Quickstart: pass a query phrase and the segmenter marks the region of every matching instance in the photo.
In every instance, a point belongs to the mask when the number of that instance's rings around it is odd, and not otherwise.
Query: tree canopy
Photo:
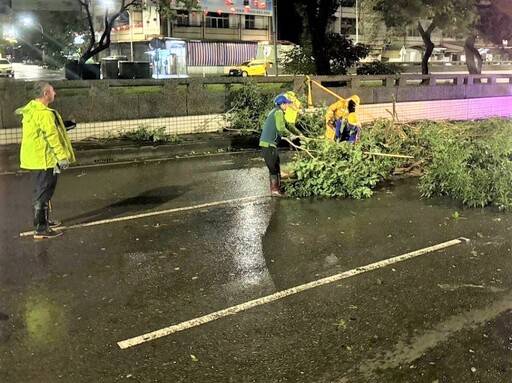
[[[285,61],[285,66],[290,73],[313,73],[321,75],[340,74],[346,74],[347,69],[361,59],[367,56],[369,48],[361,44],[353,44],[352,40],[331,31],[332,24],[335,20],[335,13],[342,4],[343,0],[295,0],[296,11],[301,15],[303,22],[303,33],[301,46],[294,49]]]
[[[428,74],[428,63],[433,51],[434,45],[431,39],[431,35],[435,28],[461,33],[468,30],[474,23],[476,16],[476,11],[473,1],[463,0],[377,0],[375,9],[381,12],[384,21],[387,27],[404,29],[410,25],[415,25],[423,40],[426,49],[422,61],[422,74]]]
[[[479,17],[479,19],[476,24],[476,28],[480,36],[484,39],[499,46],[502,45],[504,40],[509,41],[512,45],[512,3],[509,3],[510,7],[506,7],[505,4],[502,0],[497,0],[478,4],[477,8]]]
[[[148,5],[145,0],[118,0],[116,3],[116,8],[112,10],[106,8],[103,18],[103,27],[101,36],[97,42],[89,0],[77,0],[87,16],[89,31],[89,40],[86,48],[79,60],[81,66],[90,58],[109,47],[111,42],[111,32],[116,20],[130,8],[142,8]],[[196,0],[174,0],[172,3],[168,0],[149,0],[150,3],[158,6],[160,14],[171,18],[176,15],[175,8],[196,9],[200,8]]]
[[[44,59],[45,64],[52,68],[61,68],[65,61],[67,56],[73,53],[75,38],[84,34],[87,30],[87,22],[81,14],[74,12],[67,12],[47,11],[45,12],[39,12],[40,19],[44,28],[44,33],[42,36],[42,45],[45,52]]]
[[[362,44],[354,44],[353,41],[346,36],[334,33],[328,33],[325,37],[326,45],[331,48],[326,50],[326,57],[328,61],[329,73],[322,73],[318,71],[317,58],[313,52],[311,43],[305,39],[303,44],[295,46],[291,51],[286,54],[283,60],[283,64],[285,71],[291,74],[325,74],[346,75],[348,69],[368,55],[369,51],[369,47]]]

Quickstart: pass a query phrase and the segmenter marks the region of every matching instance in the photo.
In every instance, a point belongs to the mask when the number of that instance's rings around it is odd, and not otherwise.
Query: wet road
[[[262,161],[254,154],[229,154],[207,157],[68,170],[61,176],[54,201],[54,215],[69,227],[62,237],[42,242],[18,235],[30,229],[30,188],[27,174],[0,176],[1,207],[0,304],[0,383],[58,382],[424,382],[512,382],[512,215],[489,210],[464,210],[448,199],[420,200],[414,180],[396,181],[381,187],[370,200],[272,199],[267,196],[267,175]],[[471,241],[366,270],[362,267],[463,236]],[[176,332],[123,349],[118,343],[175,325]],[[295,289],[308,283],[341,274],[347,277],[302,291]],[[253,300],[258,304],[235,314],[223,310],[244,305]],[[196,320],[191,328],[179,326],[205,316],[211,321]],[[291,295],[279,298],[276,294],[289,291]],[[463,218],[451,218],[456,210]],[[268,303],[264,297],[278,297]]]
[[[58,70],[52,70],[44,68],[40,66],[31,64],[13,63],[13,67],[15,74],[15,79],[20,80],[30,81],[39,80],[44,80],[48,81],[61,80],[65,79],[64,69]]]

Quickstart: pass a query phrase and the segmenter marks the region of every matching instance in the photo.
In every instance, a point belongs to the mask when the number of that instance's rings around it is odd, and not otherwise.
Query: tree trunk
[[[481,74],[482,68],[482,58],[480,54],[474,45],[476,40],[476,35],[470,35],[465,39],[464,49],[466,57],[466,62],[469,74]]]
[[[312,37],[312,51],[315,58],[315,66],[317,75],[331,75],[331,68],[328,55],[327,54],[327,48],[325,45],[326,43],[325,38]]]
[[[432,54],[434,47],[435,46],[431,40],[431,35],[436,26],[433,21],[427,29],[428,30],[424,30],[420,22],[418,20],[418,25],[417,29],[421,36],[425,46],[425,52],[422,59],[422,74],[425,75],[429,74],[428,62]]]
[[[338,5],[338,0],[325,0],[313,1],[309,0],[307,1],[302,1],[303,5],[302,11],[304,16],[304,30],[309,30],[312,48],[312,52],[314,57],[316,73],[318,75],[328,75],[332,74],[328,51],[330,48],[327,44],[326,39],[330,17],[339,4]]]
[[[138,0],[122,0],[118,10],[111,16],[108,15],[107,9],[103,18],[104,20],[104,29],[99,41],[96,44],[95,32],[93,24],[93,17],[90,8],[90,4],[88,0],[78,0],[82,8],[86,12],[90,35],[90,40],[86,49],[78,61],[78,77],[82,79],[85,72],[85,67],[86,61],[93,57],[100,52],[110,47],[111,39],[111,31],[116,19],[131,6],[138,4]]]

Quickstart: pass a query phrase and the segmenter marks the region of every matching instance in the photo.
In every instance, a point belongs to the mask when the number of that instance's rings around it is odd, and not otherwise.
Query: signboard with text
[[[272,13],[273,0],[200,0],[199,3],[204,13],[207,14],[224,13],[266,16],[271,17]]]

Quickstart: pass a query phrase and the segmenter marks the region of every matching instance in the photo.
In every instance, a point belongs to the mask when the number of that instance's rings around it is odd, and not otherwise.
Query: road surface
[[[0,382],[18,383],[47,382],[83,383],[142,382],[347,382],[366,383],[399,382],[504,383],[512,381],[512,215],[487,209],[464,209],[448,199],[421,200],[414,180],[400,180],[382,186],[371,199],[358,201],[327,199],[276,199],[268,196],[268,176],[262,160],[255,154],[224,154],[198,158],[165,160],[134,164],[71,168],[59,180],[52,214],[66,223],[63,237],[35,242],[31,236],[30,180],[27,174],[0,175],[1,206],[0,299]]]

